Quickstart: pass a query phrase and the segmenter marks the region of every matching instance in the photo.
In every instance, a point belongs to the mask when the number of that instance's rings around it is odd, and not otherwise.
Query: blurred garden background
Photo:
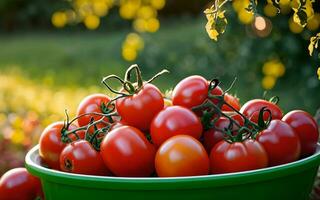
[[[320,65],[317,53],[310,57],[308,50],[309,38],[319,32],[320,20],[320,1],[310,2],[307,12],[309,21],[304,28],[294,22],[292,16],[294,1],[280,0],[281,13],[277,15],[277,9],[268,1],[258,1],[259,20],[245,10],[250,0],[234,0],[225,6],[228,23],[225,33],[216,42],[210,39],[205,28],[207,21],[203,11],[212,5],[212,1],[198,0],[30,0],[0,0],[0,176],[7,169],[23,165],[24,156],[27,150],[37,143],[39,135],[44,127],[52,122],[64,119],[64,109],[68,109],[69,113],[74,114],[80,100],[87,95],[98,92],[107,92],[100,82],[103,76],[112,74],[122,75],[131,64],[137,63],[143,69],[143,75],[146,79],[164,68],[168,69],[171,73],[155,81],[163,91],[170,89],[183,77],[194,74],[200,74],[209,79],[218,77],[222,82],[222,87],[227,88],[236,76],[237,80],[231,92],[239,97],[242,104],[253,98],[262,98],[265,90],[268,97],[276,95],[280,97],[280,105],[285,112],[294,109],[303,109],[314,115],[320,106],[320,82],[316,71]]]

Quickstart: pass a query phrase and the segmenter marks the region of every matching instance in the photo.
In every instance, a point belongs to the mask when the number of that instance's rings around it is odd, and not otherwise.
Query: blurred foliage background
[[[294,109],[302,109],[314,114],[320,106],[320,83],[316,74],[319,61],[316,55],[310,57],[307,50],[310,37],[319,31],[320,19],[320,1],[313,2],[314,16],[309,19],[307,27],[303,29],[293,22],[290,1],[280,0],[282,12],[276,16],[276,9],[269,3],[261,1],[258,8],[263,17],[263,30],[254,17],[244,10],[249,0],[235,0],[226,6],[228,22],[227,30],[216,43],[209,38],[205,30],[206,20],[203,11],[210,6],[211,1],[197,0],[124,0],[118,1],[104,0],[0,0],[0,150],[1,154],[0,165],[0,175],[9,168],[23,165],[23,159],[26,151],[37,143],[39,135],[45,126],[55,121],[64,119],[64,108],[68,109],[70,113],[74,114],[78,104],[83,97],[95,92],[107,92],[100,83],[102,77],[111,74],[122,75],[131,64],[136,63],[142,68],[144,77],[148,78],[165,67],[172,73],[155,81],[163,91],[171,88],[183,77],[193,74],[200,74],[209,79],[219,77],[222,82],[222,87],[227,88],[236,76],[237,80],[232,92],[240,98],[242,104],[253,98],[262,98],[264,91],[268,91],[267,97],[276,95],[280,97],[280,105],[285,112]]]

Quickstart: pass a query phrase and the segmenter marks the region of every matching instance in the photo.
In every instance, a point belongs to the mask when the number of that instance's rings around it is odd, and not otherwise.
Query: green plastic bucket
[[[186,177],[164,178],[132,178],[91,176],[66,173],[46,168],[40,165],[40,161],[37,146],[30,150],[26,157],[26,167],[30,173],[40,178],[42,182],[46,200],[81,199],[99,200],[103,199],[126,200],[140,200],[144,199],[155,200],[194,200],[198,199],[225,200],[308,200],[320,162],[320,145],[318,145],[317,153],[307,158],[291,163],[278,166],[244,172],[216,175]]]

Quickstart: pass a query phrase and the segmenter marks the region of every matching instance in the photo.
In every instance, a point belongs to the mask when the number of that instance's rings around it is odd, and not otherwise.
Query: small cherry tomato
[[[143,177],[150,176],[154,171],[154,160],[156,151],[154,146],[148,141],[143,133],[139,129],[129,126],[124,126],[111,130],[103,140],[100,147],[101,151],[100,153],[103,159],[105,164],[116,176],[127,177]]]
[[[224,139],[224,134],[216,129],[224,130],[224,129],[229,127],[230,121],[228,118],[224,117],[220,117],[215,123],[213,128],[210,129],[204,132],[204,139],[203,143],[208,153],[210,153],[213,146]],[[240,126],[243,126],[244,124],[244,119],[238,114],[231,114],[230,117],[237,121]],[[233,128],[234,132],[235,131],[239,129],[234,123]]]
[[[80,174],[95,175],[109,175],[110,173],[105,165],[99,152],[96,151],[88,141],[84,140],[79,140],[69,144],[65,147],[61,153],[60,158],[60,166],[61,170],[67,172]]]
[[[180,81],[175,87],[172,94],[172,99],[173,105],[177,105],[185,107],[190,109],[195,106],[197,106],[201,104],[207,99],[208,93],[209,85],[207,80],[201,76],[195,75],[186,78]]]
[[[109,132],[120,127],[128,125],[123,121],[119,121],[114,123],[113,123],[110,128],[108,132]]]
[[[267,167],[268,165],[268,159],[266,151],[260,143],[251,139],[249,139],[242,142],[238,142],[230,143],[226,141],[221,141],[215,145],[211,151],[210,156],[211,173],[215,174],[224,173],[238,172],[242,171],[251,170]]]
[[[151,124],[150,134],[153,142],[158,148],[164,141],[173,136],[182,134],[185,135],[189,135],[197,139],[199,139],[202,133],[202,125],[198,117],[190,110],[186,108],[179,106],[171,106],[166,108],[156,115]]]
[[[319,133],[318,126],[314,118],[308,113],[304,111],[300,110],[295,110],[288,113],[284,116],[282,120],[289,124],[295,131],[296,132],[300,139],[301,145],[301,156],[304,157],[311,155],[316,151],[317,143],[319,137]]]
[[[150,83],[146,83],[139,92],[131,96],[126,97],[116,100],[116,109],[124,122],[129,125],[137,128],[143,131],[147,131],[154,116],[164,108],[164,102],[163,97],[160,91],[157,87]]]
[[[73,141],[75,141],[85,139],[85,137],[86,131],[84,130],[78,130],[80,131],[76,131],[76,134],[78,135],[78,139],[77,137],[75,134],[70,134],[68,137]]]
[[[241,107],[240,112],[244,114],[246,116],[253,122],[258,123],[259,113],[261,108],[265,107],[271,111],[272,119],[282,119],[283,114],[281,109],[275,104],[271,102],[265,100],[259,99],[255,99],[247,102]],[[266,121],[269,117],[268,113],[266,111],[263,116],[263,119]]]
[[[61,151],[62,151],[67,144],[62,142],[61,139],[61,130],[62,130],[64,126],[64,122],[57,122],[51,124],[45,128],[40,137],[39,142],[39,154],[42,159],[44,163],[48,165],[48,167],[59,170],[60,168],[59,159]],[[68,130],[72,130],[78,128],[78,127],[72,124],[71,123]],[[74,138],[76,137],[71,135],[70,139],[76,139]]]
[[[33,176],[24,168],[16,168],[10,170],[3,175],[0,180],[0,200],[34,200],[37,198],[43,199],[43,195],[42,190],[41,183],[39,179]]]
[[[223,90],[218,86],[217,86],[212,90],[211,90],[210,94],[213,95],[217,96],[221,96],[223,94]],[[213,99],[211,100],[214,104],[218,104],[219,100],[217,99]]]
[[[218,86],[217,86],[209,92],[211,93],[209,94],[216,96],[221,96],[223,94],[223,90]],[[199,111],[198,110],[194,112],[197,114],[197,116],[201,117],[203,116],[203,112],[208,109],[205,109],[207,108],[203,109]],[[208,100],[217,105],[219,102],[219,100],[215,98],[210,99],[209,97]],[[210,84],[209,82],[208,84]]]
[[[300,140],[298,136],[293,129],[286,122],[279,120],[272,120],[269,125],[268,128],[262,131],[258,134],[256,138],[258,142],[262,144],[266,151],[268,155],[269,161],[269,165],[272,166],[283,164],[295,161],[299,158],[301,150]]]
[[[209,160],[208,155],[200,142],[194,138],[190,136],[186,135],[177,135],[165,141],[158,150],[156,155],[155,162],[156,172],[159,177],[167,177],[188,176],[207,175],[209,172]]]
[[[91,114],[88,113],[98,113],[102,114],[103,112],[102,107],[107,105],[110,100],[110,99],[107,95],[103,94],[93,94],[84,98],[80,103],[77,109],[77,116],[81,116],[77,120],[80,127],[85,126],[87,126],[90,122],[91,118],[93,118],[95,122],[96,121],[102,118],[102,116]],[[103,123],[98,123],[97,126],[98,128],[102,128],[106,126],[106,124],[102,122]],[[91,132],[95,131],[93,127],[92,126],[89,130]],[[107,123],[110,121],[107,119],[103,120]],[[87,113],[89,114],[87,115],[83,115]]]
[[[224,101],[226,102],[234,108],[239,111],[241,107],[239,100],[240,99],[236,97],[227,93],[224,96]],[[232,109],[228,106],[224,104],[221,109],[223,110],[221,111],[235,111]]]

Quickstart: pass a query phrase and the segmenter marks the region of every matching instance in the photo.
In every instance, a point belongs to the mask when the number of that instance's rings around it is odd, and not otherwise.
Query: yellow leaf
[[[319,81],[320,79],[320,66],[317,71],[318,77]]]
[[[320,39],[320,33],[317,34],[317,35],[310,38],[310,42],[308,48],[310,56],[312,56],[313,52],[315,51],[313,50],[318,48],[318,44]]]
[[[225,12],[226,11],[222,9],[223,4],[228,1],[224,1],[218,5],[214,5],[204,11],[205,14],[208,21],[205,27],[208,34],[210,38],[216,41],[217,41],[219,35],[225,32],[225,29],[227,24],[227,20],[224,14]]]
[[[311,56],[312,56],[314,49],[314,48],[313,44],[310,43],[308,47],[310,57]]]
[[[206,30],[210,38],[216,41],[217,41],[218,38],[217,38],[219,34],[217,30],[215,28],[213,24],[209,21],[208,22],[206,25]]]

